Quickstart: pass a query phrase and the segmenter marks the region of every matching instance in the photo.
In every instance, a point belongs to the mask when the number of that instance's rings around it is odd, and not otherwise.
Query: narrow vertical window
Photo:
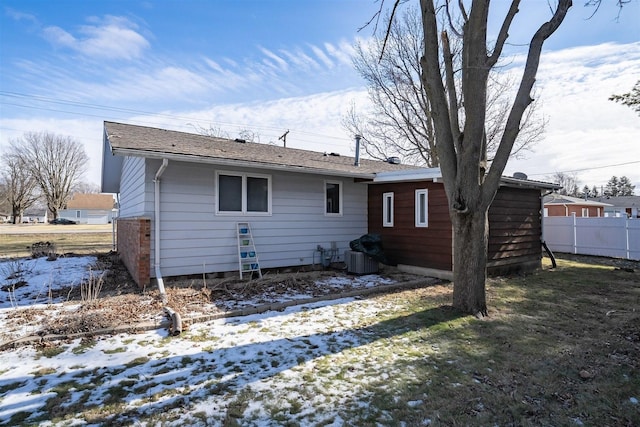
[[[428,189],[420,189],[415,191],[415,227],[428,227]]]
[[[330,181],[325,181],[325,215],[342,215],[342,186],[340,182]]]
[[[388,192],[383,194],[383,227],[393,227],[394,223],[394,192]]]
[[[582,217],[589,217],[589,209],[587,208],[582,208]]]

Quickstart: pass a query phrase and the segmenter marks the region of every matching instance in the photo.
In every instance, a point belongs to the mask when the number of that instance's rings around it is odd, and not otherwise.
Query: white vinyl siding
[[[415,191],[415,227],[428,227],[428,189],[419,189]]]
[[[394,192],[388,192],[383,194],[383,227],[393,227],[394,223]]]
[[[320,262],[317,247],[331,248],[331,242],[336,242],[338,261],[341,261],[350,241],[367,233],[367,185],[347,181],[341,184],[342,216],[327,216],[324,211],[325,207],[324,183],[332,177],[286,172],[273,173],[265,170],[250,171],[237,168],[226,168],[218,171],[212,165],[175,162],[170,162],[161,179],[160,189],[161,213],[161,272],[166,277],[184,275],[238,271],[238,260],[236,222],[246,221],[251,224],[256,247],[262,268],[273,268],[308,265]],[[217,215],[216,172],[250,176],[270,176],[271,216],[261,213],[231,214]],[[153,263],[154,252],[150,255]],[[156,273],[152,267],[152,277]]]
[[[153,198],[153,189],[147,191],[145,178],[146,174],[145,159],[138,157],[126,157],[123,162],[122,174],[120,190],[120,203],[122,207],[120,211],[120,216],[125,218],[129,217],[148,216],[152,214]],[[160,162],[156,162],[159,166]]]

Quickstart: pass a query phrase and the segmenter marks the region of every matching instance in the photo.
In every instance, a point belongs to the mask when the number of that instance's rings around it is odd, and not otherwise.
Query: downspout
[[[553,190],[541,195],[541,243],[552,263],[552,268],[556,268],[557,264],[554,256],[552,252],[548,247],[545,240],[544,235],[544,197],[555,192]]]
[[[163,305],[167,303],[167,299],[162,276],[160,269],[160,193],[160,178],[164,171],[168,165],[168,159],[164,158],[162,164],[155,174],[154,183],[154,189],[155,193],[154,202],[154,214],[155,220],[154,235],[155,239],[154,260],[156,278]]]

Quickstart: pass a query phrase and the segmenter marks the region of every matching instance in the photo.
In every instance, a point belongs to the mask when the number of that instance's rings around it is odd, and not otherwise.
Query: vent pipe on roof
[[[356,144],[355,149],[355,159],[354,166],[359,166],[360,161],[359,156],[360,158],[360,139],[363,137],[360,135],[356,134],[355,137]]]

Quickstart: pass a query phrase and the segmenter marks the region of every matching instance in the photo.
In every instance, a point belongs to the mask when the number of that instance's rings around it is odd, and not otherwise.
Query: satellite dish
[[[522,172],[516,172],[513,174],[513,178],[525,180],[529,179],[528,178],[526,174]]]

